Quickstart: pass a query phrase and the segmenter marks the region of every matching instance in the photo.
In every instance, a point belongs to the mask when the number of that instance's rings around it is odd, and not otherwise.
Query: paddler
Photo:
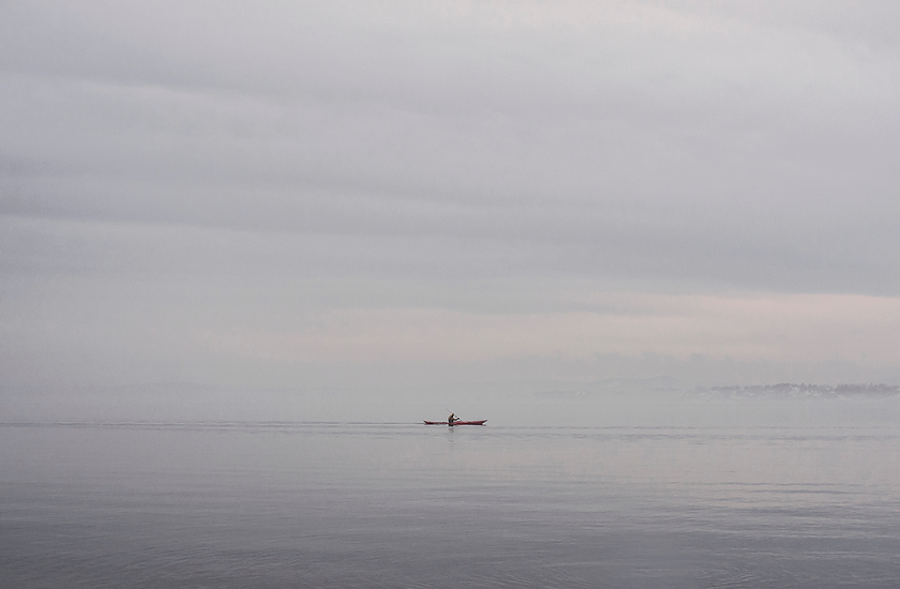
[[[448,419],[448,426],[452,426],[455,422],[460,420],[460,418],[456,417],[454,413],[451,413]]]

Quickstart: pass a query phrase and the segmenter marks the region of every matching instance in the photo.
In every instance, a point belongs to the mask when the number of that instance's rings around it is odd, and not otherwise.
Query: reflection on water
[[[0,564],[9,586],[22,587],[627,587],[894,587],[900,579],[900,474],[900,430],[894,425],[755,427],[514,427],[506,425],[452,429],[411,425],[267,423],[197,424],[7,424],[0,426]]]

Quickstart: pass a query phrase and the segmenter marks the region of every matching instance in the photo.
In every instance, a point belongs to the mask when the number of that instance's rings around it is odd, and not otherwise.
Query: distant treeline
[[[732,386],[713,387],[699,392],[738,398],[743,397],[775,396],[786,397],[819,397],[828,398],[851,397],[887,397],[900,395],[900,386],[884,384],[840,384],[835,386],[812,384],[781,383],[770,385]]]

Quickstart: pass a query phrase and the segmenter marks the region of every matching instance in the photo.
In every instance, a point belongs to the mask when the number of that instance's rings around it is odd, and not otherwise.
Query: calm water
[[[117,423],[9,423],[0,425],[0,585],[19,588],[132,587],[880,587],[900,587],[900,430],[896,425],[704,427],[519,427],[488,422],[487,427],[448,428],[409,424],[248,423],[139,424]]]

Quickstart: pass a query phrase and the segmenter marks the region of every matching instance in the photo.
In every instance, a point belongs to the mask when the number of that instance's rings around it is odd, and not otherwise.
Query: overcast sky
[[[639,1],[317,2],[37,2],[0,2],[0,377],[5,387],[182,382],[277,387],[390,386],[502,380],[592,380],[668,376],[709,383],[898,381],[900,371],[900,3],[874,0]]]

